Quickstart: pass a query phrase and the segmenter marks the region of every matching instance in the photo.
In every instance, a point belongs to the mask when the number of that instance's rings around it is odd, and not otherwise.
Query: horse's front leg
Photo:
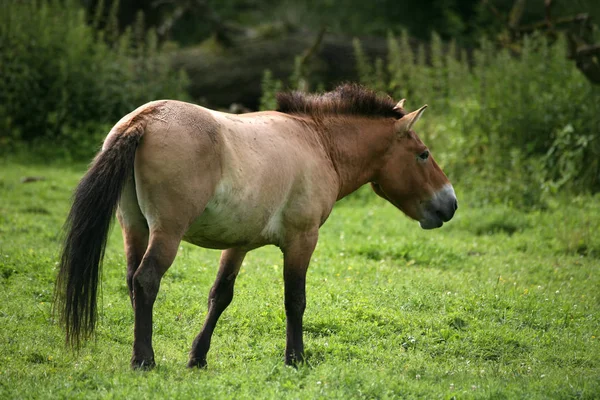
[[[238,249],[229,249],[222,252],[219,270],[215,282],[210,291],[208,302],[208,312],[203,326],[193,343],[189,358],[188,367],[198,367],[202,368],[206,366],[206,357],[210,347],[211,338],[217,322],[222,312],[226,309],[233,299],[235,281],[246,252]]]
[[[285,362],[288,365],[293,365],[304,360],[303,331],[303,316],[306,305],[305,285],[308,266],[318,238],[318,230],[313,231],[296,235],[287,243],[282,248],[284,256],[284,280],[285,292],[286,328],[286,339]]]
[[[161,279],[174,260],[181,238],[167,235],[163,233],[153,232],[150,236],[150,243],[139,267],[134,273],[132,281],[133,292],[132,296],[135,318],[133,352],[130,366],[135,369],[150,369],[155,366],[154,353],[152,346],[152,316],[153,306],[157,296]]]

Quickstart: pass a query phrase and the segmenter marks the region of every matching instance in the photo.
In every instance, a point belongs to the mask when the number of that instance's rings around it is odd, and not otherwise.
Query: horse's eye
[[[419,160],[424,161],[426,161],[428,159],[429,155],[429,151],[427,150],[425,150],[425,151],[418,155]]]

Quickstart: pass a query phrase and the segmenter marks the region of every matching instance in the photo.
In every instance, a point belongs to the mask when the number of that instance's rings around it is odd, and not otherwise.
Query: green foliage
[[[455,0],[432,0],[427,3],[427,7],[416,7],[411,0],[379,0],[374,3],[367,2],[360,0],[331,0],[318,2],[307,0],[260,0],[264,3],[272,3],[263,7],[269,11],[258,14],[262,17],[284,22],[292,26],[307,27],[316,30],[323,26],[327,26],[329,31],[337,34],[381,36],[385,35],[388,30],[399,32],[403,29],[408,29],[417,37],[425,39],[434,28],[445,37],[458,37],[462,40],[469,40],[468,34],[469,28],[468,23],[477,12],[475,2],[462,2]],[[248,0],[235,0],[239,3],[244,3]]]
[[[151,29],[140,41],[142,20],[139,16],[135,35],[129,28],[119,35],[116,17],[118,2],[113,2],[110,11],[111,16],[106,31],[95,31],[93,27],[100,16],[96,14],[91,26],[86,23],[86,16],[76,0],[27,0],[15,2],[3,2],[0,20],[0,144],[5,150],[20,141],[48,149],[47,143],[53,143],[48,153],[61,149],[68,155],[76,157],[87,157],[96,150],[99,140],[117,120],[145,102],[159,98],[185,98],[186,77],[181,73],[172,70],[168,60],[158,47],[155,33]]]
[[[366,85],[372,87],[378,85],[373,72],[373,67],[369,61],[366,55],[362,49],[362,47],[358,38],[354,38],[353,41],[354,53],[356,61],[356,68],[360,82]]]
[[[263,76],[261,84],[262,91],[263,93],[260,100],[260,111],[271,110],[275,110],[277,107],[276,94],[281,90],[282,86],[282,82],[274,78],[270,70],[265,70]]]
[[[388,36],[387,80],[382,83],[356,41],[357,67],[362,83],[387,92],[398,98],[407,98],[409,108],[416,108],[425,102],[431,106],[430,115],[419,130],[430,145],[435,148],[452,180],[467,188],[483,202],[500,201],[524,207],[545,205],[547,196],[565,188],[579,192],[600,192],[600,90],[584,78],[570,59],[566,59],[566,44],[563,36],[551,44],[545,37],[536,35],[524,39],[522,51],[518,56],[501,49],[484,39],[469,61],[465,51],[458,52],[454,42],[444,45],[438,35],[434,34],[428,47],[429,62],[425,63],[425,49],[421,46],[414,58],[407,36],[404,32],[399,40],[392,35]]]
[[[285,326],[281,253],[271,246],[248,253],[240,271],[234,300],[222,316],[214,334],[206,370],[185,369],[189,348],[207,311],[206,299],[217,270],[219,252],[182,244],[174,264],[164,276],[154,311],[154,342],[158,367],[149,373],[129,370],[134,317],[127,291],[125,257],[119,228],[112,229],[104,261],[98,335],[76,354],[64,348],[64,335],[50,312],[60,227],[67,213],[71,191],[84,172],[85,166],[30,166],[0,162],[0,398],[130,398],[145,397],[187,399],[208,398],[262,399],[437,398],[519,398],[536,399],[559,398],[595,399],[599,394],[600,342],[598,332],[600,316],[598,261],[600,256],[600,197],[584,196],[557,202],[544,211],[522,212],[506,206],[461,207],[454,219],[439,230],[424,231],[365,186],[366,203],[349,199],[338,205],[320,232],[320,240],[309,269],[304,334],[308,362],[297,370],[283,365]],[[43,176],[46,180],[21,184],[22,176]]]

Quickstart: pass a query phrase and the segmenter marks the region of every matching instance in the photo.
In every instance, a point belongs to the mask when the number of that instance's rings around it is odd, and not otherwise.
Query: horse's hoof
[[[134,370],[148,371],[153,369],[156,365],[154,359],[146,360],[144,360],[132,359],[131,364],[131,368]]]
[[[288,366],[292,367],[296,369],[305,362],[305,358],[303,354],[302,355],[298,357],[293,354],[289,355],[286,355],[285,360],[285,365]]]
[[[190,359],[187,365],[188,368],[195,368],[204,369],[208,366],[207,365],[206,359],[197,359],[194,358]]]

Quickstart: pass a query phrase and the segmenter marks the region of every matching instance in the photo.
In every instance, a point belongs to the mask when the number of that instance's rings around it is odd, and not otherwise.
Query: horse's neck
[[[330,156],[340,179],[340,188],[338,196],[338,200],[353,192],[363,185],[371,181],[382,166],[393,139],[393,131],[389,121],[370,118],[348,117],[341,117],[337,119],[331,119],[324,124],[326,128],[326,136],[325,140],[328,144]]]

